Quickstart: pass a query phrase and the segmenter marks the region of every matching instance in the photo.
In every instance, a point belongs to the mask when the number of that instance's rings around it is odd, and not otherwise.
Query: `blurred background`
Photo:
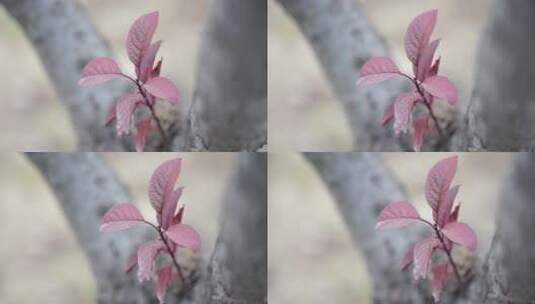
[[[269,159],[269,201],[268,205],[269,231],[269,303],[303,303],[312,304],[335,303],[370,303],[370,282],[363,262],[338,211],[335,203],[312,166],[308,164],[300,154],[271,153]],[[494,230],[494,216],[498,198],[504,180],[509,173],[512,155],[504,153],[465,153],[460,155],[458,169],[453,184],[462,184],[456,200],[462,202],[460,220],[469,224],[476,231],[480,242],[478,252],[480,258],[484,257],[489,247]],[[452,155],[445,153],[386,153],[381,155],[385,162],[409,193],[409,201],[414,204],[424,218],[431,219],[431,212],[425,200],[423,189],[428,170],[438,161]]]
[[[22,154],[4,153],[0,155],[0,221],[1,225],[0,234],[0,303],[11,304],[35,304],[35,299],[44,304],[83,303],[94,303],[95,286],[88,263],[65,219],[53,194],[40,174]],[[182,171],[177,185],[186,186],[180,202],[187,205],[183,222],[193,225],[199,232],[203,242],[201,252],[204,258],[210,258],[219,228],[219,211],[228,177],[234,162],[234,155],[223,153],[189,153],[180,155],[183,159]],[[156,222],[147,194],[149,179],[155,169],[164,161],[177,156],[176,154],[158,153],[114,153],[103,154],[109,165],[115,169],[127,188],[131,190],[134,201],[146,219]]]
[[[269,143],[271,151],[353,151],[349,128],[344,114],[328,85],[314,54],[293,21],[275,1],[269,1],[268,59],[270,68],[268,73],[269,95]],[[433,36],[443,38],[436,54],[442,57],[441,66],[441,73],[452,79],[460,91],[460,104],[466,103],[470,96],[474,73],[474,66],[480,35],[486,24],[492,0],[436,0],[432,1],[420,0],[361,0],[362,7],[371,21],[383,36],[391,51],[392,57],[402,70],[410,71],[409,62],[404,52],[403,41],[406,29],[413,18],[424,11],[435,8],[439,10],[437,26]]]
[[[0,130],[15,130],[11,132],[3,132],[0,144],[0,150],[17,151],[62,151],[75,149],[75,140],[68,115],[58,99],[37,54],[16,23],[0,5],[0,62],[2,66],[2,72],[0,76],[0,85],[2,110],[0,112]],[[160,11],[160,22],[154,37],[156,41],[162,39],[163,43],[158,55],[164,58],[162,74],[175,82],[180,90],[183,109],[188,109],[194,85],[198,44],[205,20],[207,1],[171,0],[154,0],[150,1],[136,0],[124,1],[82,0],[97,28],[109,42],[122,69],[130,74],[134,72],[126,53],[124,45],[129,28],[137,17],[153,11]]]

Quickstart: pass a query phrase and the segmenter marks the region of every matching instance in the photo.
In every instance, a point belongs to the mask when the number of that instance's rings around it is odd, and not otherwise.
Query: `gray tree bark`
[[[37,167],[55,194],[83,250],[87,256],[98,287],[97,303],[108,304],[133,303],[140,304],[157,303],[153,284],[138,284],[135,274],[124,274],[124,266],[128,258],[135,248],[147,239],[147,235],[135,230],[117,234],[100,234],[99,228],[103,214],[116,203],[131,202],[131,197],[112,170],[97,154],[28,153],[28,157]],[[193,290],[176,298],[169,297],[170,303],[266,303],[267,299],[267,162],[265,154],[240,154],[237,158],[236,170],[228,185],[221,216],[221,229],[208,268],[199,270],[199,279],[195,281]]]
[[[366,153],[306,153],[305,156],[315,169],[333,197],[341,214],[351,233],[356,245],[363,254],[369,274],[373,284],[373,303],[429,303],[433,297],[425,289],[415,285],[410,272],[401,272],[400,263],[408,248],[421,236],[422,230],[416,227],[383,233],[378,233],[375,229],[376,220],[381,210],[391,202],[407,200],[406,193],[399,183],[392,177],[390,172],[375,155]]]
[[[382,85],[382,89],[373,88],[364,90],[356,88],[355,84],[361,68],[371,56],[386,56],[388,52],[384,42],[376,30],[370,23],[358,4],[353,0],[278,0],[295,21],[315,52],[320,63],[337,97],[342,104],[352,131],[354,147],[358,150],[365,151],[394,151],[411,149],[407,142],[397,142],[391,128],[384,128],[380,126],[380,121],[387,106],[392,103],[396,95],[407,89],[406,83],[402,81],[390,81]]]
[[[197,78],[197,86],[194,95],[189,127],[191,131],[190,144],[193,149],[220,151],[234,151],[238,150],[253,151],[264,149],[267,144],[267,0],[212,0],[209,12],[209,20],[205,30],[199,55]]]
[[[535,115],[535,92],[533,88],[533,79],[535,79],[535,69],[533,69],[533,55],[535,51],[535,44],[533,40],[535,25],[535,5],[534,1],[512,0],[495,0],[494,12],[487,29],[482,38],[479,55],[474,93],[467,114],[467,132],[465,141],[460,148],[464,149],[498,151],[522,151],[535,149],[535,128],[533,128],[533,119]]]
[[[244,1],[226,0],[212,2],[206,30],[200,50],[197,70],[198,82],[193,104],[187,119],[179,114],[170,124],[174,127],[166,132],[175,136],[171,139],[172,145],[164,149],[187,151],[193,150],[233,151],[266,149],[267,141],[267,95],[266,0]],[[120,80],[93,88],[82,88],[77,85],[82,69],[91,59],[103,56],[112,57],[112,52],[81,5],[76,0],[0,0],[0,3],[19,24],[38,53],[61,101],[67,108],[78,139],[78,149],[84,151],[132,151],[134,147],[132,138],[120,139],[113,128],[104,126],[106,116],[118,97],[128,90],[129,84]],[[160,140],[147,142],[147,150],[156,150],[160,145]]]

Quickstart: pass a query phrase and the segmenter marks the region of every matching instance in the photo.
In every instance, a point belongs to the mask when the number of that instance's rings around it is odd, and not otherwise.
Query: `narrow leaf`
[[[403,227],[415,222],[419,221],[420,217],[416,209],[410,203],[404,202],[396,202],[390,204],[383,209],[378,217],[378,221],[375,228],[379,230],[391,229]]]
[[[396,99],[394,103],[394,128],[396,135],[407,132],[411,118],[411,114],[414,107],[415,102],[420,96],[411,92],[412,93],[403,93],[399,95]]]
[[[165,249],[165,244],[160,240],[154,240],[146,243],[140,246],[137,253],[138,259],[138,278],[140,282],[142,282],[149,279],[154,270],[155,262],[156,258],[158,254],[161,250]]]
[[[169,195],[165,196],[166,201],[165,202],[163,206],[162,215],[162,227],[163,229],[167,229],[172,223],[172,221],[174,217],[178,202],[182,194],[183,188],[184,187],[180,187],[174,191],[172,191]]]
[[[465,246],[471,250],[475,250],[477,247],[477,237],[473,230],[467,224],[456,222],[451,222],[443,227],[441,231],[448,239],[457,244]]]
[[[417,72],[416,76],[418,80],[423,81],[427,76],[432,66],[433,57],[440,42],[440,40],[435,40],[428,45],[424,48],[421,55],[418,59]]]
[[[432,284],[432,291],[435,302],[439,303],[441,293],[444,288],[444,286],[448,277],[448,269],[449,265],[446,263],[433,267],[432,271],[433,275]]]
[[[374,57],[369,60],[362,68],[360,72],[360,77],[355,85],[360,86],[366,86],[379,83],[392,78],[399,75],[399,70],[395,63],[391,59],[387,57]]]
[[[414,251],[413,262],[414,265],[413,270],[413,275],[415,280],[419,280],[421,278],[428,278],[430,271],[431,259],[434,249],[440,244],[439,240],[434,237],[430,237],[416,243],[414,247]]]
[[[460,208],[460,202],[454,209],[452,213],[450,214],[447,222],[449,223],[458,221],[459,212]]]
[[[184,205],[182,206],[181,206],[179,210],[175,216],[172,221],[172,225],[180,224],[182,221],[183,216],[185,207]]]
[[[454,202],[454,201],[457,195],[460,185],[458,185],[448,190],[448,192],[444,196],[439,204],[438,210],[437,217],[435,220],[439,226],[440,227],[442,227],[449,222],[448,221]]]
[[[116,105],[115,105],[111,107],[110,111],[109,111],[105,121],[105,126],[107,126],[111,124],[116,118]]]
[[[412,245],[407,251],[402,260],[400,266],[401,266],[401,270],[406,270],[413,262],[414,250],[414,246],[416,245]]]
[[[437,19],[437,10],[431,10],[420,15],[415,18],[410,24],[406,33],[405,38],[405,49],[408,59],[412,62],[414,66],[418,66],[418,60],[423,50],[428,44],[432,33],[435,27]]]
[[[165,162],[156,169],[151,177],[149,187],[149,197],[151,204],[157,213],[161,214],[163,206],[165,200],[165,196],[172,192],[180,173],[181,167],[181,158],[176,158]]]
[[[118,135],[121,136],[129,133],[131,122],[132,117],[136,108],[139,103],[143,101],[143,97],[138,93],[133,93],[131,94],[123,95],[118,101],[116,105],[117,131]]]
[[[381,121],[381,125],[384,126],[390,122],[394,117],[394,104],[396,103],[392,103],[386,108]]]
[[[78,83],[81,86],[86,86],[84,87],[92,86],[120,77],[122,73],[119,67],[115,61],[111,58],[101,57],[92,60],[86,65],[82,71],[81,78]]]
[[[427,116],[414,120],[413,125],[414,130],[412,138],[414,151],[418,152],[420,151],[423,144],[424,139],[429,130],[429,119]]]
[[[151,118],[147,118],[139,122],[136,127],[137,131],[135,139],[136,151],[139,152],[143,152],[144,147],[145,145],[147,136],[153,128]]]
[[[156,55],[161,45],[161,41],[158,41],[154,43],[144,52],[143,53],[142,58],[140,62],[139,71],[139,77],[141,81],[143,83],[147,81],[151,75],[153,68]]]
[[[129,31],[126,42],[126,47],[129,58],[134,65],[139,68],[143,52],[149,48],[152,38],[158,24],[158,19],[159,17],[158,12],[153,12],[142,16],[135,20]]]
[[[166,292],[171,282],[172,278],[172,269],[173,271],[172,265],[170,265],[165,267],[161,268],[157,271],[157,275],[156,294],[160,304],[162,304],[165,302],[165,298]]]
[[[156,77],[150,79],[144,84],[144,88],[152,95],[159,98],[166,100],[172,104],[178,104],[178,91],[175,85],[168,79],[164,77]]]
[[[134,205],[127,203],[122,203],[114,206],[104,214],[102,222],[100,229],[101,232],[106,232],[124,230],[132,227],[136,225],[144,222],[144,218],[139,211]]]
[[[161,69],[162,65],[162,60],[161,58],[153,69],[151,73],[151,78],[160,76]]]
[[[189,248],[195,252],[199,252],[201,242],[199,234],[193,228],[188,225],[184,224],[177,224],[172,226],[166,231],[166,235],[176,244],[181,247]]]
[[[457,168],[457,163],[458,157],[454,156],[440,161],[432,167],[427,176],[425,187],[425,196],[428,203],[433,211],[433,218],[436,219],[439,207],[442,197],[446,194],[449,189]]]
[[[137,251],[136,251],[132,254],[131,254],[126,264],[125,269],[125,273],[128,273],[132,271],[137,265],[138,258],[137,255]]]
[[[437,98],[445,100],[451,105],[455,105],[458,101],[458,93],[457,89],[454,84],[449,81],[446,77],[440,76],[433,76],[428,78],[422,83],[422,88],[430,94]]]

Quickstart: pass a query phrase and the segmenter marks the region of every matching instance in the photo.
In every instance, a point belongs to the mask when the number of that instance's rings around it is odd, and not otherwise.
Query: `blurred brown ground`
[[[0,151],[62,151],[75,149],[75,140],[68,115],[58,99],[42,65],[36,53],[16,23],[0,5],[0,65],[2,69],[0,76],[0,86],[2,111],[0,111],[0,129],[4,130],[0,144]],[[154,0],[148,1],[138,0],[118,1],[96,0],[80,1],[85,4],[94,23],[112,47],[123,71],[134,72],[125,51],[124,43],[129,27],[137,17],[152,11],[160,11],[160,22],[154,39],[162,39],[163,43],[159,53],[164,59],[162,74],[172,79],[178,85],[182,100],[182,106],[187,110],[194,84],[197,50],[205,19],[206,1],[172,0]]]
[[[333,200],[312,167],[299,154],[281,153],[272,153],[269,158],[269,205],[268,209],[269,227],[269,303],[301,303],[314,304],[335,303],[339,304],[352,303],[369,303],[371,293],[370,284],[363,261],[351,239]],[[460,155],[458,171],[453,184],[462,184],[457,200],[462,202],[460,220],[469,224],[475,229],[480,241],[479,255],[483,257],[489,246],[494,229],[494,215],[498,197],[504,179],[508,174],[511,161],[511,154],[501,153],[465,153]],[[428,170],[439,160],[450,154],[436,153],[388,153],[382,155],[388,166],[399,179],[409,193],[409,199],[417,208],[423,217],[430,218],[431,213],[424,199],[423,188]]]
[[[275,1],[269,1],[269,42],[268,47],[269,57],[269,139],[270,151],[352,151],[352,146],[349,129],[346,119],[329,86],[312,51],[293,22]],[[403,48],[403,38],[407,27],[411,20],[420,13],[433,8],[439,9],[439,17],[434,36],[443,38],[437,54],[442,57],[441,66],[441,73],[451,78],[459,87],[461,103],[465,103],[471,95],[473,71],[480,34],[485,25],[491,1],[485,0],[436,0],[432,1],[418,0],[364,0],[360,2],[373,23],[384,36],[386,42],[391,49],[391,54],[402,70],[410,70]]]
[[[38,172],[23,155],[12,153],[0,153],[0,241],[0,304],[20,304],[41,303],[45,304],[94,303],[95,286],[88,263],[65,219],[55,198]],[[234,158],[230,153],[189,153],[180,155],[184,160],[182,173],[177,184],[185,187],[181,202],[187,205],[183,221],[194,226],[200,232],[203,242],[201,252],[206,259],[210,257],[218,230],[220,205]],[[147,196],[148,182],[153,171],[160,163],[177,156],[170,153],[114,153],[104,155],[109,165],[116,169],[120,177],[132,192],[136,204],[147,219],[154,221],[154,215]]]

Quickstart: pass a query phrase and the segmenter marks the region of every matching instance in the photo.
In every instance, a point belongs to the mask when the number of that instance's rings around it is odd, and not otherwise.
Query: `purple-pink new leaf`
[[[158,24],[158,12],[153,12],[142,16],[135,20],[129,31],[126,42],[126,48],[128,56],[132,63],[136,66],[136,70],[138,70],[143,54],[149,47],[154,33]]]
[[[171,282],[172,278],[172,273],[173,269],[171,265],[158,269],[157,274],[156,295],[158,299],[160,304],[162,304],[165,302],[165,298],[166,292]]]
[[[100,232],[106,232],[123,230],[127,229],[144,222],[144,218],[139,211],[135,206],[129,203],[123,203],[115,205],[109,210],[104,214],[100,228]]]
[[[448,190],[448,192],[444,196],[441,201],[438,208],[436,223],[437,223],[439,227],[442,227],[448,223],[448,220],[451,213],[454,202],[455,199],[459,189],[460,185],[458,185]]]
[[[451,222],[444,226],[441,231],[448,239],[457,244],[462,245],[473,251],[477,248],[477,244],[478,242],[477,237],[473,230],[467,224],[463,223],[455,222]]]
[[[105,126],[107,126],[111,124],[116,118],[116,105],[112,106],[105,120]]]
[[[395,63],[391,59],[387,57],[372,57],[369,61],[365,63],[360,72],[360,77],[357,81],[356,86],[366,86],[376,84],[392,78],[399,75],[399,70]]]
[[[437,39],[429,44],[423,49],[422,53],[418,59],[417,71],[416,76],[417,80],[422,81],[426,78],[429,72],[432,67],[433,59],[435,52],[441,40]]]
[[[161,69],[162,63],[163,60],[161,58],[153,69],[150,77],[152,78],[160,76]]]
[[[165,244],[160,240],[154,240],[146,243],[140,246],[137,253],[138,259],[138,279],[141,283],[146,280],[149,280],[154,270],[155,262],[157,256],[160,251],[166,248]]]
[[[141,94],[137,93],[133,93],[131,94],[123,95],[118,101],[116,105],[117,133],[120,136],[130,133],[129,132],[131,124],[131,120],[138,103],[142,102],[143,98]]]
[[[438,210],[441,200],[449,189],[457,168],[457,163],[458,157],[454,156],[440,161],[432,167],[427,176],[425,184],[425,196],[427,201],[433,212],[433,218],[436,220],[438,216]]]
[[[174,217],[178,202],[181,196],[183,191],[183,187],[179,187],[179,188],[173,191],[168,195],[165,196],[166,201],[163,206],[162,213],[162,227],[164,230],[171,226]]]
[[[419,96],[411,92],[412,93],[403,93],[398,96],[394,102],[394,129],[397,136],[408,131],[411,118],[411,114],[415,103]]]
[[[454,222],[458,221],[459,212],[460,208],[460,202],[454,209],[449,216],[447,223]]]
[[[405,38],[405,49],[407,56],[416,68],[418,64],[418,59],[422,53],[423,49],[428,45],[431,35],[435,27],[437,19],[437,10],[432,10],[427,12],[423,13],[415,18],[410,24],[406,33]]]
[[[86,65],[82,71],[81,76],[82,76],[78,83],[81,86],[87,87],[92,86],[120,77],[122,73],[117,63],[113,59],[104,57],[100,57],[92,60]]]
[[[151,204],[157,213],[161,215],[166,195],[168,195],[172,192],[180,173],[181,169],[181,158],[176,158],[165,162],[156,169],[151,177],[149,187],[149,197]]]
[[[142,58],[140,62],[139,69],[139,78],[143,84],[145,82],[151,77],[156,56],[157,53],[161,45],[161,40],[154,43],[143,53]]]
[[[172,104],[178,104],[178,91],[176,87],[173,82],[168,79],[164,77],[156,77],[150,79],[144,84],[144,88],[152,95],[159,98],[166,100]]]
[[[143,152],[143,151],[146,141],[147,136],[153,128],[152,123],[152,118],[148,118],[141,121],[136,125],[137,131],[135,139],[136,151],[139,152]]]
[[[449,81],[448,78],[441,76],[433,76],[428,78],[422,83],[422,87],[423,87],[425,91],[437,98],[445,100],[452,106],[456,105],[458,101],[458,93],[457,89],[454,84]]]
[[[191,226],[184,224],[177,224],[172,226],[166,231],[166,235],[176,244],[181,247],[189,248],[195,252],[199,251],[201,243],[199,234]]]
[[[392,103],[386,108],[381,121],[381,125],[384,126],[390,122],[394,117],[394,104],[396,103]]]
[[[380,230],[391,229],[403,227],[420,220],[420,217],[417,211],[411,203],[405,202],[396,202],[390,204],[383,209],[380,214],[375,229]]]
[[[446,263],[444,263],[433,267],[432,271],[433,275],[432,284],[432,292],[435,302],[439,302],[441,294],[445,284],[448,277],[448,271],[449,265]]]
[[[414,252],[414,246],[416,245],[411,245],[404,256],[400,264],[400,267],[402,271],[407,269],[413,262]]]
[[[418,152],[420,151],[423,144],[424,138],[427,133],[428,133],[429,129],[429,119],[427,116],[414,120],[413,125],[413,134],[412,138],[413,146],[414,151]]]
[[[184,212],[185,206],[181,206],[179,209],[179,210],[175,216],[174,217],[172,221],[172,225],[179,224],[183,221],[182,220]]]
[[[413,272],[413,276],[415,280],[419,280],[421,278],[427,278],[430,272],[431,260],[433,252],[436,247],[440,245],[440,241],[433,236],[420,241],[415,244],[413,252],[413,265],[414,263]]]
[[[128,273],[132,271],[137,265],[138,259],[137,254],[137,250],[132,254],[131,254],[127,261],[125,268],[125,273]]]

